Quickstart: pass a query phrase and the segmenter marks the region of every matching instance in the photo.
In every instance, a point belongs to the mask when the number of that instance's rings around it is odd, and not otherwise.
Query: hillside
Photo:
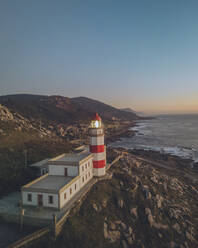
[[[123,108],[120,110],[133,113],[137,113],[135,111],[130,108]]]
[[[134,109],[128,108],[121,108],[123,109],[119,109],[123,111],[132,113],[142,117],[142,116],[146,116],[147,115],[143,112],[139,112],[132,110]]]
[[[14,95],[0,96],[0,139],[14,132],[19,132],[33,133],[38,135],[41,137],[57,137],[62,138],[67,141],[79,141],[86,142],[87,136],[87,129],[92,117],[95,112],[99,113],[105,126],[105,133],[107,138],[112,137],[115,133],[118,137],[124,132],[139,118],[136,114],[122,111],[104,103],[91,99],[85,97],[71,98],[60,96],[47,96],[37,95],[20,94]]]
[[[78,203],[71,214],[65,225],[61,234],[54,244],[49,237],[32,245],[31,248],[63,247],[74,248],[120,248],[198,248],[198,210],[197,201],[198,193],[197,189],[198,185],[198,174],[186,167],[190,165],[191,161],[185,160],[169,155],[162,155],[156,152],[151,153],[137,151],[138,157],[136,156],[136,152],[128,152],[123,150],[124,154],[123,159],[115,164],[110,170],[112,174],[112,179],[105,180],[94,185],[82,204]]]
[[[108,105],[101,102],[84,97],[72,98],[65,97],[61,96],[48,96],[32,95],[21,94],[15,95],[0,96],[0,104],[6,106],[10,110],[18,113],[25,117],[25,118],[42,120],[45,123],[56,122],[68,124],[72,124],[79,121],[87,123],[89,122],[94,112],[98,112],[101,116],[104,122],[107,121],[112,121],[112,117],[118,120],[126,121],[130,121],[138,119],[137,115],[133,113],[129,113],[120,110]]]
[[[115,108],[111,106],[95,100],[89,98],[83,97],[78,97],[76,98],[72,98],[71,100],[73,103],[78,105],[79,107],[80,108],[85,111],[88,110],[93,113],[96,112],[98,112],[102,117],[102,119],[111,121],[113,117],[114,118],[119,120],[123,120],[129,121],[138,119],[138,116],[134,113],[128,113],[119,109]]]

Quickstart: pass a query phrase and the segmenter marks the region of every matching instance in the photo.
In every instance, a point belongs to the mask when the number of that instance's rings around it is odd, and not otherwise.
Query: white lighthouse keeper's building
[[[93,175],[96,176],[103,176],[105,175],[106,165],[106,147],[104,144],[104,131],[102,123],[100,116],[96,113],[91,122],[91,125],[89,129],[90,143],[90,151],[93,155]]]
[[[84,151],[77,154],[63,154],[48,161],[49,169],[49,173],[46,174],[29,183],[22,187],[22,201],[23,205],[30,206],[48,207],[53,208],[59,209],[63,208],[66,203],[84,186],[92,179],[93,175],[93,166],[92,159],[93,161],[93,156],[90,152]]]

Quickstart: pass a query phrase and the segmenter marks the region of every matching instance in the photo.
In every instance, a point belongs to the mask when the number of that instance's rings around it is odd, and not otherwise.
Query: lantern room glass
[[[92,128],[101,128],[101,121],[97,120],[92,120],[91,125]]]

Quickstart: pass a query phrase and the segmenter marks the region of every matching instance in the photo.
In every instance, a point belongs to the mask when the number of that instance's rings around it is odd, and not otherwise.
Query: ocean
[[[116,147],[122,147],[132,149],[139,149],[152,150],[179,156],[184,158],[188,158],[192,159],[196,162],[198,162],[198,115],[162,115],[155,118],[156,119],[144,120],[138,121],[135,126],[130,129],[136,131],[136,136],[129,138],[123,138],[119,141],[112,143],[111,146]]]

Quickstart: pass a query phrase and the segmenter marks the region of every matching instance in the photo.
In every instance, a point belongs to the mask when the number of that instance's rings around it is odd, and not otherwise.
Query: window
[[[66,201],[66,193],[64,193],[64,198]]]
[[[82,171],[84,171],[84,166],[82,166]]]
[[[84,184],[84,176],[82,179],[82,180]]]
[[[87,179],[87,173],[86,175],[86,181]]]
[[[53,204],[53,196],[48,196],[48,202],[49,204]]]
[[[72,193],[72,188],[70,188],[70,196]]]
[[[76,189],[76,183],[75,185],[75,191]]]
[[[68,176],[67,168],[64,168],[64,175],[67,176]]]
[[[32,194],[28,194],[27,196],[28,200],[28,202],[31,202],[32,200]]]
[[[87,169],[87,164],[85,164],[85,169]]]
[[[90,171],[88,174],[90,178]]]

